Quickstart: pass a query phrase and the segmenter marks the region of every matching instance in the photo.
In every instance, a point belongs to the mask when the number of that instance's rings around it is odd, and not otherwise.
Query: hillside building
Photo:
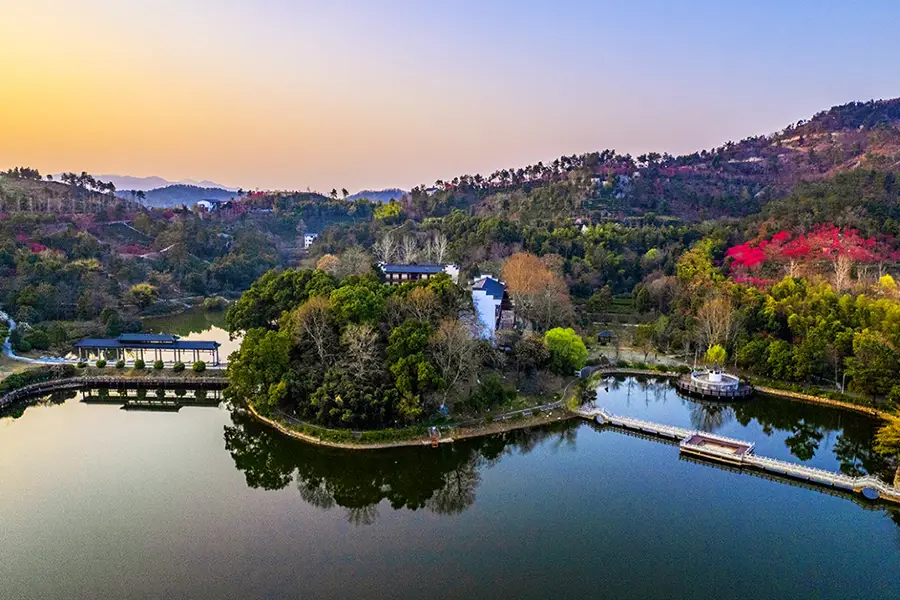
[[[479,334],[485,339],[494,339],[496,332],[503,329],[512,329],[515,325],[515,316],[512,304],[505,284],[497,279],[490,276],[483,276],[472,283],[472,298],[481,328]]]
[[[430,279],[440,273],[447,273],[454,282],[458,283],[459,267],[455,265],[424,264],[420,265],[406,264],[380,264],[381,268],[385,276],[386,282],[393,285],[398,285],[404,283]]]

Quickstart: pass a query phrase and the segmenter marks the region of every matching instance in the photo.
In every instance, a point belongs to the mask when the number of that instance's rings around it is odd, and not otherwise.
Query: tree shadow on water
[[[224,433],[225,446],[250,487],[267,490],[281,490],[293,484],[304,502],[324,510],[340,507],[345,510],[347,521],[355,525],[369,525],[377,521],[379,506],[385,500],[392,509],[424,510],[441,515],[454,515],[462,513],[474,504],[483,473],[511,452],[528,453],[545,441],[564,447],[574,446],[576,423],[563,423],[527,430],[518,430],[475,440],[463,440],[434,449],[414,447],[371,451],[350,451],[321,447],[285,437],[236,412],[232,416],[232,425],[226,426]]]

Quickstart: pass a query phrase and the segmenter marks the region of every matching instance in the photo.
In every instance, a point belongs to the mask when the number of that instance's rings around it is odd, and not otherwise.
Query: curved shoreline
[[[189,386],[193,385],[223,387],[227,386],[227,376],[170,376],[156,377],[146,374],[135,376],[79,376],[36,383],[11,391],[0,397],[0,409],[27,397],[57,391],[78,389],[91,385],[124,385],[151,386],[156,385]],[[560,413],[560,408],[547,406],[545,415],[516,418],[524,411],[515,411],[502,415],[496,415],[493,422],[475,426],[465,426],[454,429],[452,435],[440,438],[437,443],[451,443],[456,440],[482,437],[513,430],[528,428],[577,417],[565,408],[565,398],[560,404],[565,412]],[[431,446],[433,442],[429,436],[385,442],[345,442],[325,440],[297,430],[278,420],[263,416],[247,403],[246,410],[257,421],[285,435],[307,443],[348,450],[374,450],[407,447]],[[827,406],[838,409],[849,410],[882,420],[887,420],[892,416],[888,412],[872,407],[857,405],[828,398],[762,386],[755,386],[757,392],[790,400]],[[599,376],[652,376],[666,378],[678,377],[680,373],[626,368],[604,368],[592,372],[587,381]]]
[[[327,447],[351,450],[377,450],[407,447],[429,447],[434,445],[430,437],[426,437],[388,442],[366,442],[352,443],[324,440],[296,430],[276,420],[259,414],[249,403],[245,408],[250,415],[260,423],[270,427],[284,435],[308,443]],[[516,420],[506,420],[495,422],[476,428],[463,427],[453,430],[453,437],[443,437],[438,440],[438,444],[452,443],[458,440],[482,437],[510,431],[544,425],[578,417],[573,413],[566,411],[560,414],[556,408],[544,415],[537,417],[528,417]]]

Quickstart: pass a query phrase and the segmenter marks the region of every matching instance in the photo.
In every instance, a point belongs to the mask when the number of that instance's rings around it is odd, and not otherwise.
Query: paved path
[[[32,364],[45,365],[70,364],[77,364],[77,359],[70,359],[50,357],[44,357],[36,359],[20,356],[14,353],[10,340],[9,334],[3,341],[2,346],[2,353],[10,359]],[[6,320],[9,324],[9,329],[10,335],[16,328],[18,324],[6,313],[0,310],[0,320]]]

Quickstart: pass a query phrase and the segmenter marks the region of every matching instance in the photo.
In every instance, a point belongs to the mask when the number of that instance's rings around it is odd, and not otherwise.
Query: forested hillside
[[[180,184],[174,184],[140,193],[135,190],[121,190],[116,193],[119,197],[127,199],[138,200],[147,207],[166,208],[181,206],[191,207],[201,200],[229,200],[237,197],[237,193],[219,188],[211,188]]]
[[[458,208],[484,215],[502,215],[515,220],[554,220],[567,217],[614,218],[644,214],[671,215],[688,220],[752,215],[770,201],[784,196],[802,181],[817,181],[860,168],[887,172],[900,166],[900,99],[850,104],[836,107],[767,136],[757,136],[683,156],[650,153],[635,157],[610,150],[562,157],[552,162],[499,170],[487,175],[463,175],[414,188],[405,203],[405,212],[416,217],[437,216]]]
[[[851,104],[834,108],[778,132],[679,157],[655,154],[632,157],[609,150],[483,175],[464,176],[417,187],[399,201],[383,203],[351,198],[345,189],[325,195],[309,192],[257,192],[241,195],[211,212],[200,209],[149,210],[86,174],[67,174],[64,182],[45,181],[35,169],[18,168],[0,176],[0,305],[35,331],[45,330],[60,348],[84,330],[135,327],[134,318],[164,309],[161,300],[241,292],[270,269],[301,266],[328,275],[330,290],[360,284],[347,279],[370,271],[375,262],[455,262],[461,267],[463,283],[482,273],[505,278],[522,312],[537,332],[570,326],[587,335],[619,318],[634,320],[632,344],[639,348],[702,356],[708,345],[722,345],[730,362],[784,381],[848,383],[864,394],[893,395],[893,372],[900,372],[897,292],[900,220],[898,100]],[[736,316],[713,332],[704,325],[717,310]],[[320,233],[309,252],[302,249],[303,233]],[[862,385],[862,367],[882,369],[865,377],[876,386]],[[378,296],[377,271],[364,282]],[[299,310],[303,299],[292,298],[283,310]],[[513,351],[522,340],[515,334],[504,342]],[[389,332],[377,331],[379,344],[389,344]],[[338,312],[332,315],[337,324],[348,320]]]

